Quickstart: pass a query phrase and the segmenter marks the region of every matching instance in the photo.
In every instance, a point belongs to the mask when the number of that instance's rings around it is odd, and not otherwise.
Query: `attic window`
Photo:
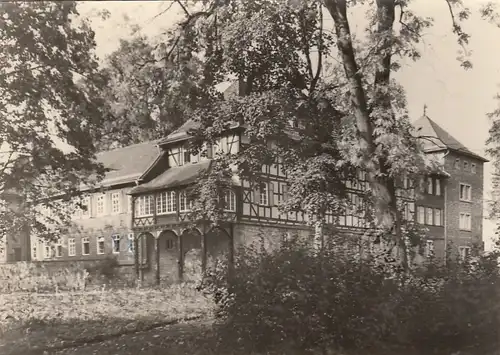
[[[460,159],[456,159],[455,162],[455,169],[460,169]]]
[[[468,162],[466,161],[463,162],[463,167],[464,171],[468,170]]]
[[[189,163],[191,160],[191,153],[189,149],[187,148],[185,148],[183,149],[184,163]]]

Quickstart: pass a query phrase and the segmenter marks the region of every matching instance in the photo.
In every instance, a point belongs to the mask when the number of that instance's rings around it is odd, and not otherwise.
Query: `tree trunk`
[[[338,47],[349,86],[351,103],[354,113],[358,136],[358,142],[375,202],[374,208],[377,225],[382,229],[385,235],[389,234],[400,251],[401,263],[403,268],[407,269],[406,248],[402,237],[400,220],[396,200],[394,180],[387,176],[388,168],[388,163],[384,157],[377,157],[376,146],[373,125],[361,76],[355,56],[347,13],[346,0],[325,0],[325,5],[334,21]],[[381,53],[375,78],[375,88],[378,93],[375,103],[383,108],[383,112],[393,117],[389,94],[382,89],[389,84],[391,56],[390,50],[386,50]],[[382,47],[390,49],[392,43],[392,38],[389,34],[392,30],[394,18],[394,0],[377,0],[378,11],[377,15],[378,23],[377,32],[386,37]]]

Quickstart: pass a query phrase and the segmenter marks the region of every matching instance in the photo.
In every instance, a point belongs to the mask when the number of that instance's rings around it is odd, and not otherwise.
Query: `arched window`
[[[227,211],[232,212],[236,212],[236,196],[233,190],[227,190],[224,195],[224,202],[225,202],[224,206],[224,210]]]

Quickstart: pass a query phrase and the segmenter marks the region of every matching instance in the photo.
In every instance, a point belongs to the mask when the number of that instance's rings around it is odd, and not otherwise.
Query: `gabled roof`
[[[97,154],[97,161],[103,164],[105,168],[111,169],[105,175],[104,179],[99,183],[102,185],[114,185],[133,182],[141,176],[150,166],[156,159],[160,153],[157,145],[157,141],[150,141],[102,152]]]
[[[209,169],[211,164],[211,160],[206,160],[201,162],[191,164],[187,164],[177,167],[168,168],[162,173],[150,181],[134,188],[130,191],[130,195],[154,191],[187,185],[188,185],[196,181],[200,174]]]
[[[421,137],[425,152],[435,152],[445,150],[450,150],[475,158],[484,162],[488,162],[488,160],[481,156],[471,151],[426,115],[424,115],[414,122],[413,125],[415,127],[417,136]]]

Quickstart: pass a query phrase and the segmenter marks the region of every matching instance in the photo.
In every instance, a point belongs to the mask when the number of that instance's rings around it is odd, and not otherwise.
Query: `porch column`
[[[157,232],[157,233],[155,236],[155,246],[156,266],[156,283],[159,287],[160,283],[160,248],[159,237],[161,232]]]
[[[177,242],[178,248],[178,278],[179,282],[182,282],[183,278],[184,257],[183,254],[183,242],[182,233],[179,233],[178,236],[178,244]]]
[[[141,285],[143,284],[144,280],[144,257],[146,246],[146,242],[145,244],[146,239],[146,235],[141,233],[139,245],[140,258],[139,273]]]
[[[136,276],[137,279],[139,279],[139,241],[140,233],[137,237],[137,235],[134,235],[133,241],[134,245],[134,261]]]

